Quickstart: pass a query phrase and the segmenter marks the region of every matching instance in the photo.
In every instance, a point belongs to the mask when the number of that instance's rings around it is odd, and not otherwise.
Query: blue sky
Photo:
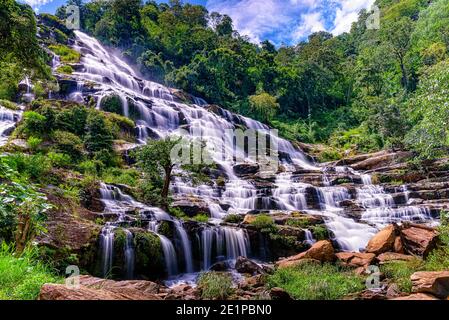
[[[361,9],[370,8],[375,0],[183,0],[186,2],[205,5],[210,12],[215,11],[231,15],[235,27],[241,34],[249,36],[252,41],[256,43],[268,39],[277,45],[286,44],[294,44],[306,39],[308,35],[314,32],[325,30],[337,35],[350,30],[351,25],[357,18],[357,14]],[[20,0],[28,3],[40,12],[54,13],[57,7],[65,3],[65,0]]]

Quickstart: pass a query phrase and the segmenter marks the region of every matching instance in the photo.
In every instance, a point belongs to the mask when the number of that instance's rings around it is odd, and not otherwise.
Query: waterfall
[[[216,235],[216,234],[215,230],[209,228],[205,228],[201,233],[201,237],[202,257],[203,257],[202,262],[202,269],[205,270],[209,270],[212,264],[213,242]]]
[[[115,227],[110,225],[106,225],[102,230],[100,237],[100,246],[102,253],[102,275],[106,278],[112,270],[113,261],[114,239],[114,231]]]
[[[178,177],[174,177],[171,189],[174,198],[186,199],[199,198],[208,204],[212,220],[197,235],[201,253],[199,264],[204,271],[217,261],[235,259],[239,256],[248,256],[250,252],[249,238],[244,230],[219,225],[228,214],[245,214],[254,210],[293,212],[298,210],[306,214],[322,215],[327,227],[343,251],[358,251],[364,248],[371,237],[386,223],[404,221],[430,221],[429,209],[395,204],[392,196],[380,185],[374,185],[371,176],[344,166],[324,168],[317,165],[294,144],[277,136],[268,126],[257,121],[208,104],[200,97],[191,97],[193,104],[188,104],[177,98],[176,91],[154,82],[142,78],[133,68],[94,39],[79,31],[75,31],[76,39],[74,49],[83,52],[80,63],[84,66],[69,76],[81,84],[77,89],[81,98],[86,98],[82,85],[88,83],[95,83],[95,89],[90,93],[97,99],[97,108],[101,108],[102,99],[111,95],[119,96],[122,106],[122,113],[126,116],[132,115],[136,125],[135,131],[138,143],[142,145],[150,138],[162,138],[174,134],[181,135],[190,141],[201,140],[206,143],[208,150],[224,181],[222,184],[203,184],[195,185]],[[149,229],[160,237],[167,273],[172,276],[180,270],[190,273],[195,271],[195,263],[192,252],[195,236],[185,230],[183,224],[160,209],[149,207],[124,194],[117,187],[102,185],[101,192],[106,212],[117,214],[117,220],[112,224],[123,226],[135,219],[126,212],[137,209],[151,220]],[[272,172],[272,186],[262,188],[251,181],[240,177],[234,170],[237,164],[262,164],[248,156],[249,151],[236,144],[228,132],[240,128],[257,130],[259,134],[266,135],[270,149],[278,148],[283,170]],[[348,217],[341,202],[352,201],[362,209],[361,220]],[[162,221],[170,221],[174,227],[174,238],[170,239],[158,233],[158,224]],[[353,181],[360,184],[352,191],[346,185],[337,186],[333,175],[356,177]],[[306,175],[322,175],[322,184],[303,180]],[[314,242],[311,232],[306,230],[306,242]],[[186,266],[177,266],[182,260]]]
[[[164,259],[166,266],[167,272],[169,276],[173,276],[177,274],[178,274],[178,270],[176,252],[174,247],[172,243],[169,239],[164,236],[159,234],[160,235],[158,235],[161,241],[161,244],[164,255]]]
[[[125,229],[126,239],[124,251],[125,259],[125,272],[126,278],[131,281],[134,277],[135,251],[134,253],[133,235],[129,230]]]
[[[192,250],[190,241],[188,237],[187,233],[180,222],[179,221],[175,221],[175,227],[177,235],[178,235],[181,242],[182,246],[183,253],[186,266],[185,267],[187,273],[193,273],[194,270],[193,265]]]
[[[316,241],[315,239],[314,239],[311,231],[307,229],[303,230],[305,231],[305,239],[307,240],[305,240],[307,244],[312,245],[317,242]]]
[[[15,126],[18,121],[20,120],[22,112],[20,111],[14,111],[6,108],[2,106],[0,106],[0,146],[1,146],[5,145],[8,139],[9,134],[11,133]]]
[[[238,229],[224,227],[219,231],[223,232],[226,245],[226,258],[229,260],[235,260],[240,256],[247,257],[250,250],[249,241],[245,230],[241,229],[237,230]]]

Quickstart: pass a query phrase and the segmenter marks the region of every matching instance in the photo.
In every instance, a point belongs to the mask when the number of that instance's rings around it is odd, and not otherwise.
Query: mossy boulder
[[[101,109],[107,112],[115,113],[121,115],[123,115],[123,105],[122,101],[120,97],[116,95],[108,95],[110,96],[102,97],[100,105]]]
[[[164,258],[160,238],[155,234],[142,229],[132,229],[131,231],[134,237],[135,259],[135,273],[138,278],[147,279],[156,279],[164,275]]]

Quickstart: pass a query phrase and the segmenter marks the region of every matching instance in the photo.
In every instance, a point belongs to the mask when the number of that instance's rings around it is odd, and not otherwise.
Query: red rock
[[[438,237],[438,232],[434,229],[422,226],[417,226],[415,225],[411,227],[405,228],[401,231],[401,238],[406,252],[424,257],[425,259],[430,252],[430,251],[434,249],[437,243]]]
[[[366,252],[369,253],[379,254],[390,251],[392,250],[396,237],[396,229],[394,225],[390,225],[375,235],[369,242],[366,248]]]
[[[411,277],[412,285],[412,292],[417,293],[423,293],[430,294],[442,299],[447,299],[449,296],[449,271],[442,271],[440,272],[418,272],[414,273]]]
[[[299,262],[302,260],[313,260],[321,262],[333,262],[336,258],[334,249],[331,242],[326,240],[316,242],[308,251],[299,254],[277,262],[276,265],[281,268],[293,266],[305,262]]]
[[[336,254],[338,260],[340,260],[340,263],[345,266],[352,267],[362,267],[367,266],[371,264],[375,257],[375,254],[371,253],[358,253],[342,252]]]
[[[394,243],[393,250],[394,252],[403,254],[405,253],[401,238],[400,236],[397,236]]]

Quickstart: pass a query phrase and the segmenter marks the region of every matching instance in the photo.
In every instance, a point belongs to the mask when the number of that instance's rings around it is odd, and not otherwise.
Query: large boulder
[[[357,268],[358,267],[365,267],[370,265],[374,259],[375,258],[375,254],[371,253],[358,253],[344,252],[340,252],[342,253],[337,253],[336,256],[340,263],[344,266],[353,267]]]
[[[283,268],[297,265],[303,263],[302,260],[310,260],[322,262],[333,262],[336,258],[334,249],[332,245],[331,241],[326,240],[320,241],[314,244],[310,249],[305,252],[299,254],[279,261],[276,264],[278,267]]]
[[[434,229],[429,227],[418,225],[412,225],[401,230],[401,238],[405,251],[411,254],[417,255],[421,256],[425,258],[435,247],[437,243],[438,239],[438,232]]]
[[[235,268],[239,273],[246,274],[256,275],[259,274],[264,274],[265,272],[263,268],[253,261],[247,258],[239,256],[236,261]]]
[[[41,289],[39,296],[39,300],[161,300],[161,298],[157,295],[159,291],[159,286],[155,283],[147,281],[118,281],[108,280],[86,276],[79,276],[79,286],[68,286],[64,284],[45,284]]]
[[[447,299],[449,296],[449,271],[442,271],[440,272],[418,272],[414,273],[411,277],[412,285],[412,292],[417,293],[424,293],[433,295],[441,299]]]
[[[388,226],[375,235],[369,242],[366,248],[366,253],[373,253],[377,255],[386,252],[392,251],[396,237],[396,228],[393,224]]]
[[[239,176],[251,175],[255,174],[260,170],[259,165],[255,164],[250,164],[244,163],[246,164],[239,164],[233,167],[235,174]]]

